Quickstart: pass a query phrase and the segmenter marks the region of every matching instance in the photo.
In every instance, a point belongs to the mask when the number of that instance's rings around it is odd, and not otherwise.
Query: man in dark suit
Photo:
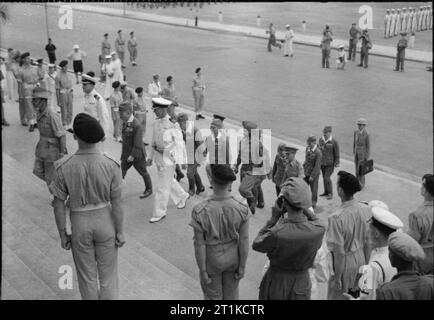
[[[142,139],[142,127],[138,119],[133,116],[133,105],[129,102],[123,102],[119,107],[120,118],[123,122],[122,131],[122,146],[121,163],[122,175],[124,179],[129,168],[133,166],[142,177],[145,184],[145,192],[139,197],[143,199],[152,194],[152,185],[151,178],[146,167],[146,153]]]
[[[332,126],[326,126],[323,131],[323,136],[319,140],[318,146],[322,153],[322,158],[321,169],[323,177],[324,187],[324,193],[319,196],[326,196],[329,201],[333,198],[333,188],[331,178],[330,178],[334,170],[334,168],[339,166],[339,145],[337,140],[333,138],[331,134],[332,130]]]
[[[315,136],[308,136],[307,143],[305,161],[303,164],[305,174],[305,178],[306,183],[310,186],[312,194],[312,208],[316,208],[318,189],[318,184],[322,159],[322,154],[320,150],[317,145],[317,140]]]
[[[360,174],[361,166],[361,162],[370,159],[370,137],[368,132],[366,128],[367,123],[367,119],[361,118],[357,121],[358,129],[354,133],[353,151],[355,164],[356,173],[356,177],[357,177],[363,189],[365,182],[365,176]]]

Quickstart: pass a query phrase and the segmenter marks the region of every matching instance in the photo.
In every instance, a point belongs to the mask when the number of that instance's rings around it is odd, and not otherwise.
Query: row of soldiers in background
[[[145,9],[147,8],[152,9],[155,7],[156,9],[170,7],[170,5],[174,8],[178,6],[182,7],[187,6],[185,7],[190,7],[190,5],[195,6],[193,7],[199,6],[201,9],[206,2],[209,6],[212,2],[216,5],[219,2],[221,3],[221,1],[196,2],[175,2],[167,1],[169,2],[160,1],[158,2],[127,2],[128,5],[132,6],[136,6],[136,8],[141,8]]]
[[[133,67],[137,65],[136,61],[138,51],[137,49],[138,45],[137,40],[134,34],[134,30],[130,32],[130,37],[127,42],[125,40],[122,35],[122,30],[118,30],[117,33],[118,34],[115,40],[115,52],[120,60],[122,69],[126,67],[124,63],[125,59],[125,45],[127,45],[130,57],[130,61]],[[104,33],[104,39],[101,44],[101,53],[99,59],[102,68],[102,66],[106,57],[112,54],[111,49],[111,45],[109,41],[109,33]]]
[[[433,19],[431,6],[421,6],[417,12],[415,8],[409,7],[408,12],[406,8],[402,8],[402,13],[399,8],[395,14],[395,9],[387,9],[386,14],[384,18],[384,38],[389,38],[397,35],[401,32],[405,32],[410,33],[428,30],[432,30]]]

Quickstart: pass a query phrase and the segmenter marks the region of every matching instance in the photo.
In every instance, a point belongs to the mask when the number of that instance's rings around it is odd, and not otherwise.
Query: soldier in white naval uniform
[[[167,113],[167,108],[173,102],[166,99],[157,97],[152,99],[153,109],[157,117],[153,125],[153,129],[151,147],[147,164],[149,166],[155,163],[157,170],[158,177],[154,201],[154,207],[152,217],[150,220],[151,223],[157,222],[164,218],[166,215],[168,201],[170,196],[179,209],[184,208],[187,200],[190,196],[180,185],[174,177],[176,164],[185,165],[187,161],[187,157],[184,140],[179,126],[170,121],[170,117]]]

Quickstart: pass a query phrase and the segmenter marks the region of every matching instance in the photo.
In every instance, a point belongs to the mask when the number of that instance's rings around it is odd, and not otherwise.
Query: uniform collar
[[[317,144],[314,144],[316,145],[312,148],[308,147],[308,149],[312,152],[314,152],[316,150],[317,146]]]
[[[346,201],[341,204],[341,208],[344,208],[352,206],[356,204],[357,202],[357,201],[354,197],[352,200]]]
[[[133,122],[134,118],[134,116],[132,113],[127,121],[127,123],[129,123]]]
[[[416,271],[412,270],[406,270],[408,271],[403,271],[399,272],[394,276],[392,277],[391,281],[393,281],[397,279],[402,276],[418,276],[421,274]]]
[[[292,214],[282,220],[283,223],[298,223],[305,222],[307,221],[307,217],[301,211],[295,214]]]
[[[79,149],[74,153],[77,154],[102,154],[101,150],[100,150],[96,148],[91,148],[93,149]]]
[[[323,135],[322,138],[325,143],[333,141],[332,140],[332,135],[330,135],[330,138],[326,140],[324,137]]]

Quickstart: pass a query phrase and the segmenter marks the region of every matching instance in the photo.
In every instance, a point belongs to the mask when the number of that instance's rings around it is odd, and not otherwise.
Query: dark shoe
[[[145,142],[144,143],[145,146],[149,146],[149,144]]]
[[[38,128],[37,123],[35,123],[34,126],[35,129]]]
[[[321,197],[329,196],[328,195],[328,194],[324,192],[325,193],[318,195]]]
[[[363,65],[361,64],[356,65],[359,67],[363,67]]]
[[[179,172],[178,174],[177,172],[176,179],[178,182],[186,176],[181,172]]]
[[[213,187],[211,186],[208,188],[213,189]]]
[[[27,127],[29,125],[26,123],[22,122],[21,125]]]
[[[201,194],[200,193],[205,191],[205,187],[200,188],[202,189],[197,189],[196,192],[197,195]]]
[[[265,204],[263,203],[258,203],[256,207],[258,208],[262,208],[260,209],[264,208]]]
[[[29,130],[27,131],[32,132],[33,132],[35,128],[35,126],[34,125],[30,125]]]
[[[65,131],[69,132],[73,134],[74,133],[72,128],[69,128]]]
[[[189,190],[188,193],[191,197],[194,196],[195,192],[194,190]]]
[[[200,114],[197,116],[197,117],[201,119],[205,119],[205,117]]]
[[[149,197],[152,193],[152,189],[148,189],[147,191],[146,189],[142,195],[140,195],[140,199],[143,199]]]
[[[199,116],[197,115],[195,118],[195,120],[200,120]]]

